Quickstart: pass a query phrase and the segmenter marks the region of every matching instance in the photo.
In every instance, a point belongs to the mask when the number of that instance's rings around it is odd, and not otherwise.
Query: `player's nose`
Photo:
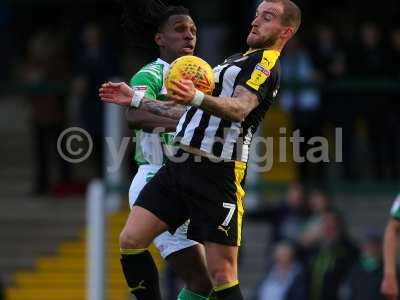
[[[188,31],[185,31],[185,39],[188,40],[192,40],[196,37],[195,36],[190,30],[186,30]]]
[[[252,27],[258,27],[258,24],[259,16],[255,16],[251,24]]]

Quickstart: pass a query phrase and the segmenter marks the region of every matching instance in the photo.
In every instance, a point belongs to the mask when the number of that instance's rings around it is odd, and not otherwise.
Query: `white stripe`
[[[207,127],[205,130],[204,138],[203,138],[200,149],[208,153],[211,153],[214,141],[215,141],[215,135],[221,121],[221,118],[215,116],[211,116]]]
[[[249,157],[249,145],[243,145],[242,149],[242,153],[240,161],[247,162]]]
[[[148,70],[153,71],[160,72],[162,67],[159,65],[151,65],[144,67],[143,70]]]
[[[223,79],[223,83],[222,81],[223,88],[219,96],[226,96],[231,97],[233,94],[233,87],[237,76],[241,70],[242,69],[238,67],[233,65],[229,67],[228,67],[224,74]]]
[[[164,66],[163,69],[163,85],[160,94],[165,95],[167,94],[167,90],[165,86],[165,78],[168,71],[170,67],[170,64],[159,58],[156,61],[156,63],[162,64]]]
[[[243,161],[247,162],[248,158],[249,158],[249,154],[250,146],[253,135],[252,131],[251,133],[251,128],[248,128],[248,131],[244,137],[242,149],[241,158],[240,160]]]
[[[160,93],[164,95],[168,94],[167,93],[167,90],[165,85],[165,81],[166,75],[169,69],[169,65],[167,66],[166,64],[163,69],[163,85]]]
[[[222,152],[221,157],[227,159],[231,159],[234,147],[235,146],[237,141],[240,134],[240,130],[241,124],[240,122],[234,122],[229,129],[227,134],[226,137]]]
[[[189,123],[184,133],[184,135],[180,143],[184,145],[190,145],[190,143],[193,137],[194,131],[199,125],[200,122],[203,115],[203,110],[199,109],[197,109],[197,110]]]
[[[159,79],[159,74],[149,70],[141,70],[136,74],[146,73],[150,74],[158,78],[156,79]]]
[[[183,114],[179,120],[178,124],[176,128],[176,132],[175,139],[176,137],[176,136],[182,129],[183,124],[185,121],[188,110],[185,110],[187,111]]]

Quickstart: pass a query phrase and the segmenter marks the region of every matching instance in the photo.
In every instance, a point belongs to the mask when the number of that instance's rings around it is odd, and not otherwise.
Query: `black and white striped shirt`
[[[214,68],[214,72],[216,79],[216,86],[213,92],[213,96],[232,96],[236,86],[241,85],[257,94],[259,99],[259,105],[254,109],[250,113],[243,122],[232,122],[215,116],[196,107],[190,107],[179,121],[176,131],[175,141],[179,144],[196,148],[225,160],[235,160],[247,162],[249,154],[249,149],[253,134],[264,117],[266,112],[274,101],[279,85],[280,71],[278,57],[279,59],[279,51],[260,49],[262,50],[249,51],[244,54],[237,54],[230,57],[221,64]]]

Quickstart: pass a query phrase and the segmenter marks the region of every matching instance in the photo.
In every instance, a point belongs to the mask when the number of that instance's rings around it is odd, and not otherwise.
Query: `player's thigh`
[[[155,237],[168,229],[168,225],[160,219],[150,211],[145,208],[138,206],[134,206],[131,211],[124,227],[121,233],[120,238],[120,244],[121,248],[144,248],[148,247]]]
[[[176,174],[175,170],[167,164],[161,168],[149,182],[144,186],[135,203],[135,206],[139,206],[148,210],[168,225],[168,230],[173,233],[178,228],[188,219],[188,214],[186,206],[182,199],[179,185],[175,178]]]

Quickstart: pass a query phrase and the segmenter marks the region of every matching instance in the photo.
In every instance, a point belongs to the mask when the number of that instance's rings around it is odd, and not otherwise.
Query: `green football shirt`
[[[145,132],[142,130],[135,130],[136,141],[135,156],[135,160],[138,165],[147,164],[153,164],[162,165],[165,159],[165,149],[168,147],[172,147],[174,133],[162,133],[158,134]],[[145,95],[147,98],[161,100],[161,101],[166,99],[167,91],[164,84],[164,79],[169,67],[168,63],[159,58],[157,60],[143,67],[131,78],[130,83],[131,87],[135,89],[135,87],[145,90]]]

